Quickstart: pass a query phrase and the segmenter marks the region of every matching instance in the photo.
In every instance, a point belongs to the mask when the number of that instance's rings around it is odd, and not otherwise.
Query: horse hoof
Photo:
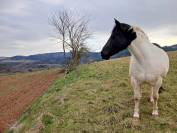
[[[150,102],[153,103],[154,103],[154,99],[150,99]]]
[[[153,117],[154,116],[158,116],[158,111],[156,110],[152,112]]]
[[[139,119],[139,114],[138,113],[134,113],[133,118]]]

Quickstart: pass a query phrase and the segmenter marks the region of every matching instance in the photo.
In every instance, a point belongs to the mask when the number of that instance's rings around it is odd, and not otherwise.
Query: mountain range
[[[4,57],[0,57],[0,73],[13,72],[21,72],[32,71],[42,69],[46,69],[57,67],[61,67],[63,64],[65,60],[64,61],[64,56],[63,52],[58,52],[54,53],[51,53],[39,54],[27,56],[22,56]],[[88,63],[102,60],[99,52],[89,52],[87,55],[82,58],[80,63],[82,64],[84,63]],[[161,48],[166,51],[176,51],[177,49],[177,44],[175,45],[161,47],[161,46],[155,43],[153,44]],[[128,56],[130,55],[128,51],[129,50],[124,50],[113,56],[112,58],[116,58]],[[66,57],[68,60],[71,56],[70,55],[70,53],[66,53]]]

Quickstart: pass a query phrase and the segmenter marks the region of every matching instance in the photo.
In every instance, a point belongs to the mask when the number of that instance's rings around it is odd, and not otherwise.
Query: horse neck
[[[144,32],[140,31],[142,32],[137,32],[137,38],[130,44],[132,45],[129,45],[128,49],[132,56],[134,56],[137,61],[141,64],[145,61],[147,61],[147,60],[151,53],[151,49],[152,45],[149,40],[147,36],[146,36]]]

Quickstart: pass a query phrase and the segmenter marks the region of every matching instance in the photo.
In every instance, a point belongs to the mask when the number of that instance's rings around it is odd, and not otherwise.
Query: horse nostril
[[[105,59],[107,60],[111,57],[108,56],[108,52],[103,52],[102,50],[101,55],[102,59]]]
[[[103,52],[102,50],[101,54],[102,56],[106,56],[108,53],[109,52]]]

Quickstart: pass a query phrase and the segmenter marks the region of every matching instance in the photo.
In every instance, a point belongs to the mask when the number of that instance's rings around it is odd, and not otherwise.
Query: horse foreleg
[[[140,86],[140,85],[137,80],[133,77],[131,77],[131,84],[134,90],[134,100],[135,104],[133,117],[135,118],[139,118],[139,105],[141,97]]]
[[[150,94],[150,99],[149,99],[152,104],[154,102],[153,93],[153,87],[151,87]]]
[[[153,115],[157,116],[158,114],[158,108],[157,101],[158,103],[159,93],[158,93],[160,86],[161,88],[162,82],[162,78],[160,77],[153,86],[153,97],[154,101],[153,104],[153,108],[152,115]]]

